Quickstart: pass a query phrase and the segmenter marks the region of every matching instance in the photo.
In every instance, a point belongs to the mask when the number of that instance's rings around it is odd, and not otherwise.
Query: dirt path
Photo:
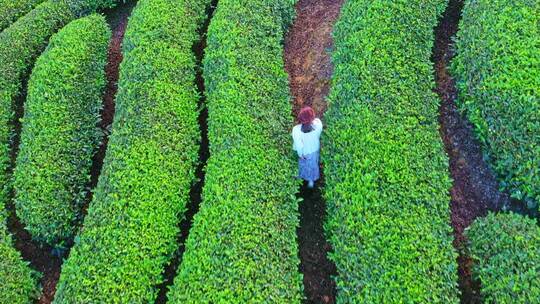
[[[202,95],[198,105],[202,108],[199,118],[199,124],[201,132],[201,140],[199,152],[199,163],[195,172],[197,180],[190,190],[190,201],[185,214],[185,218],[180,222],[180,232],[177,242],[179,246],[172,261],[164,271],[164,282],[158,287],[159,291],[155,303],[158,304],[163,304],[167,303],[167,294],[169,287],[173,284],[185,250],[185,242],[189,235],[194,216],[199,210],[200,205],[202,201],[202,193],[205,182],[205,168],[210,154],[209,150],[208,127],[208,110],[205,105],[206,104],[205,89],[202,67],[202,63],[207,43],[206,43],[208,27],[217,6],[218,0],[213,0],[207,13],[207,18],[200,31],[201,37],[201,41],[192,47],[197,59],[197,64],[196,79],[198,92]]]
[[[329,91],[333,67],[329,53],[333,47],[332,33],[334,24],[338,17],[344,0],[299,0],[296,6],[297,17],[286,38],[285,45],[285,64],[289,77],[291,90],[294,100],[293,114],[296,114],[303,105],[308,105],[314,108],[317,114],[322,116],[327,109],[325,99]]]
[[[24,226],[15,215],[14,206],[9,206],[10,214],[8,221],[9,230],[14,236],[14,241],[15,247],[21,254],[23,259],[29,262],[32,269],[33,269],[43,274],[42,275],[40,282],[42,289],[42,294],[37,303],[42,304],[47,304],[52,302],[56,289],[56,285],[59,279],[62,262],[62,259],[52,247],[46,246],[41,246],[36,242],[33,241],[30,234],[26,231]]]
[[[96,188],[108,145],[108,141],[115,112],[115,100],[118,89],[119,71],[120,65],[123,59],[122,48],[122,43],[127,26],[129,16],[136,4],[136,0],[130,0],[113,9],[105,12],[107,21],[112,31],[112,37],[109,44],[108,55],[108,61],[105,70],[107,82],[105,93],[103,97],[103,107],[101,113],[101,120],[98,126],[104,134],[104,136],[97,152],[94,156],[91,171],[91,178],[90,189]],[[88,202],[90,202],[92,197],[92,192],[89,192]],[[87,206],[84,207],[83,218],[85,214]]]
[[[329,91],[333,67],[330,54],[333,44],[332,33],[334,24],[339,15],[343,0],[299,0],[296,6],[297,17],[285,40],[285,67],[289,75],[291,93],[294,99],[292,115],[296,115],[303,105],[308,105],[313,107],[319,117],[323,117],[327,108],[325,99]],[[300,226],[297,231],[300,248],[299,254],[301,261],[300,270],[304,276],[304,287],[307,303],[335,303],[336,287],[332,276],[337,275],[336,266],[326,257],[331,248],[325,238],[323,225],[326,214],[326,205],[319,189],[311,190],[303,186],[298,196],[304,200],[300,205]],[[317,186],[322,187],[323,181]]]
[[[449,6],[435,31],[436,39],[433,56],[437,86],[436,91],[441,99],[440,116],[440,132],[448,155],[450,159],[450,171],[453,181],[453,185],[450,191],[451,197],[451,219],[454,230],[454,246],[459,250],[464,245],[465,239],[462,232],[478,217],[485,216],[488,210],[499,210],[505,206],[512,206],[508,195],[498,190],[498,184],[493,173],[483,159],[479,143],[474,139],[472,127],[468,121],[459,114],[456,105],[457,91],[454,81],[449,74],[449,64],[454,55],[452,38],[457,32],[463,6],[463,0],[451,0]],[[471,276],[471,259],[461,253],[458,258],[459,284],[462,294],[461,303],[481,303],[479,292],[479,282],[474,281]]]

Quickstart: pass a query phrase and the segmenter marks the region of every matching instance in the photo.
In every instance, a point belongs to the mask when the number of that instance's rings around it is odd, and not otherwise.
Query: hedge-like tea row
[[[514,1],[494,0],[465,1],[463,16],[457,38],[457,54],[452,66],[460,94],[458,100],[459,107],[467,116],[474,126],[476,135],[482,145],[487,159],[498,176],[502,188],[510,192],[513,197],[533,204],[540,202],[540,16],[540,2],[536,0],[518,0]]]
[[[15,21],[22,16],[27,13],[44,0],[0,0],[0,32],[10,25],[11,23]]]
[[[28,74],[36,59],[45,48],[51,35],[70,21],[94,8],[111,5],[111,0],[88,1],[82,0],[50,0],[41,4],[0,33],[0,204],[5,205],[10,189],[8,171],[10,164],[10,154],[13,131],[14,107],[22,93],[23,80]]]
[[[3,204],[0,204],[0,303],[5,304],[25,304],[30,303],[39,296],[39,292],[37,286],[37,278],[36,273],[31,270],[26,262],[23,262],[20,253],[14,247],[6,225],[7,215]]]
[[[294,0],[220,0],[208,32],[208,45],[204,62],[204,72],[209,113],[209,138],[211,155],[207,165],[203,200],[190,231],[179,272],[169,293],[169,303],[299,303],[302,298],[302,277],[298,270],[299,262],[296,229],[299,223],[295,194],[298,184],[293,180],[294,165],[290,157],[290,141],[287,130],[291,122],[289,89],[282,56],[283,51],[282,42],[285,29],[292,19]]]
[[[520,303],[537,303],[540,298],[540,229],[534,220],[515,214],[490,214],[485,218],[478,219],[465,231],[469,241],[469,253],[474,260],[473,271],[473,276],[481,281],[481,293],[485,303],[497,303],[501,304]]]
[[[200,135],[198,124],[198,95],[195,82],[195,58],[191,47],[199,38],[198,30],[205,19],[210,0],[140,0],[130,19],[124,42],[124,58],[120,70],[120,78],[115,117],[102,172],[84,223],[84,227],[63,268],[54,303],[153,303],[157,295],[157,286],[163,281],[162,273],[177,247],[178,224],[185,212],[197,160]]]
[[[11,187],[8,183],[8,169],[10,162],[10,143],[13,131],[14,105],[21,93],[23,79],[29,72],[36,58],[44,49],[50,36],[69,21],[90,11],[95,8],[111,5],[111,0],[61,0],[43,2],[25,16],[20,18],[9,27],[0,33],[0,210],[4,211],[7,198]],[[25,303],[29,302],[27,298],[35,288],[31,283],[29,276],[30,271],[12,246],[11,237],[5,228],[3,217],[0,221],[0,243],[2,247],[0,251],[0,296],[1,300],[15,298],[10,303],[19,301]],[[4,298],[4,292],[8,293]]]
[[[30,78],[21,135],[21,139],[14,176],[15,203],[18,216],[35,239],[53,246],[73,237],[76,231],[82,205],[86,200],[93,156],[101,139],[101,133],[96,126],[100,119],[101,100],[105,85],[105,76],[104,72],[110,31],[103,17],[95,15],[72,22],[51,38],[48,48],[37,61]]]
[[[442,0],[415,0],[409,1],[391,0],[349,0],[344,6],[334,32],[335,48],[333,55],[335,70],[326,118],[328,127],[323,139],[325,149],[323,155],[326,172],[326,193],[328,217],[324,226],[334,250],[330,257],[337,266],[337,303],[458,303],[456,252],[452,246],[452,230],[450,226],[448,161],[438,131],[438,99],[432,91],[434,84],[430,59],[434,39],[433,28],[448,1]]]
[[[46,46],[50,36],[75,17],[64,2],[47,1],[36,8],[0,33],[0,186],[3,190],[0,194],[0,204],[5,204],[9,187],[7,183],[9,179],[7,171],[10,161],[10,143],[13,133],[14,106],[17,101],[17,97],[21,94],[23,78],[27,76],[36,58]]]
[[[70,21],[97,8],[113,5],[113,0],[50,0],[39,5],[29,13],[18,20],[0,34],[0,187],[4,189],[0,195],[0,203],[5,203],[7,191],[10,187],[6,185],[8,179],[7,172],[10,156],[10,143],[13,133],[14,105],[21,94],[23,80],[29,73],[36,59],[45,48],[51,35]]]

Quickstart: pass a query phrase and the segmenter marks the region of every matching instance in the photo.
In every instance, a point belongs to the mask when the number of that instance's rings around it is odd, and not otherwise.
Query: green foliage
[[[0,304],[27,304],[38,298],[39,292],[37,285],[37,274],[28,267],[28,263],[22,261],[21,255],[14,247],[6,225],[7,215],[3,204],[0,204]]]
[[[518,0],[514,1],[494,0],[466,0],[457,40],[457,56],[453,62],[453,73],[456,78],[459,91],[458,105],[474,126],[476,135],[482,145],[486,158],[498,176],[502,189],[510,192],[513,197],[534,204],[540,202],[540,17],[540,0]]]
[[[55,1],[64,2],[68,4],[72,12],[79,17],[87,15],[103,9],[115,7],[117,3],[121,1],[124,2],[127,0],[52,0]]]
[[[22,88],[22,79],[29,71],[35,59],[44,48],[50,35],[74,17],[63,3],[49,1],[43,3],[0,33],[0,209],[2,213],[0,221],[0,299],[12,303],[28,303],[36,288],[35,283],[31,278],[30,270],[21,259],[20,255],[12,246],[12,241],[5,225],[4,211],[10,189],[8,173],[7,171],[10,164],[10,143],[13,131],[12,122],[14,117],[13,108]]]
[[[335,70],[326,118],[327,130],[323,136],[327,207],[328,215],[325,230],[334,249],[330,256],[337,266],[337,303],[458,303],[456,252],[452,246],[448,189],[452,186],[448,173],[448,163],[438,131],[438,99],[432,91],[434,81],[430,59],[433,43],[433,29],[447,2],[443,0],[375,0],[349,0],[345,4],[334,32],[335,48],[333,55]]]
[[[190,231],[179,272],[168,295],[170,303],[299,303],[303,296],[301,275],[298,271],[299,263],[296,230],[298,223],[298,206],[294,195],[299,187],[293,178],[295,167],[290,155],[290,140],[288,132],[291,122],[289,89],[282,56],[284,30],[292,19],[294,0],[265,0],[261,1],[241,0],[221,0],[209,27],[204,72],[209,112],[209,136],[211,156],[207,165],[203,200]]]
[[[0,32],[10,25],[11,23],[15,21],[19,18],[27,13],[44,0],[0,0]]]
[[[64,0],[50,0],[41,4],[0,33],[0,185],[1,189],[0,200],[2,204],[6,201],[9,189],[7,171],[10,161],[10,147],[13,130],[14,108],[22,93],[23,85],[23,80],[28,74],[36,59],[45,48],[51,35],[82,13],[76,3],[82,7],[92,3],[94,8],[99,3],[110,3],[110,1],[97,1],[71,0],[69,4]]]
[[[101,99],[105,85],[105,77],[104,72],[110,31],[103,17],[95,15],[72,22],[51,38],[49,46],[37,61],[30,78],[21,135],[21,139],[14,176],[15,200],[17,214],[34,239],[54,246],[73,237],[77,229],[76,224],[82,204],[86,201],[92,163],[92,158],[99,144],[101,135],[96,125],[100,119]]]
[[[51,0],[41,4],[0,33],[0,204],[5,206],[11,186],[9,182],[8,168],[10,164],[10,158],[11,142],[13,134],[13,125],[15,104],[21,100],[23,85],[23,80],[28,74],[36,59],[45,48],[51,35],[70,21],[74,19],[79,12],[71,11],[77,8],[76,3],[84,4],[91,3],[96,4],[100,2],[79,0],[71,2],[71,7],[63,0]]]
[[[156,286],[163,282],[162,272],[177,248],[178,223],[182,219],[189,197],[190,186],[193,182],[200,138],[197,103],[199,98],[195,83],[195,58],[191,46],[199,39],[198,30],[206,17],[205,12],[211,0],[140,0],[130,19],[125,39],[124,58],[120,70],[120,78],[115,117],[102,172],[84,223],[84,227],[63,267],[54,303],[154,303],[157,293]]]
[[[486,217],[476,220],[465,233],[469,240],[468,253],[474,259],[473,276],[481,281],[481,293],[486,303],[508,304],[513,303],[537,303],[540,298],[540,229],[534,220],[515,214],[490,214]]]
[[[79,14],[82,10],[76,12],[71,10],[77,8],[76,3],[84,4],[91,3],[95,5],[101,2],[78,0],[71,3],[71,7],[63,0],[51,0],[41,4],[0,33],[0,208],[4,213],[5,206],[11,186],[8,182],[9,178],[8,171],[10,164],[10,148],[13,131],[14,108],[16,103],[21,97],[23,85],[23,79],[27,76],[37,57],[46,47],[49,37]],[[2,218],[0,230],[0,283],[0,298],[4,300],[8,299],[9,303],[28,302],[28,297],[33,294],[35,288],[31,278],[30,271],[22,261],[19,255],[11,245],[12,241],[4,226],[4,221]]]
[[[5,204],[10,186],[6,184],[8,180],[7,172],[10,162],[10,147],[13,130],[14,108],[16,102],[20,102],[23,78],[27,76],[36,58],[46,46],[50,36],[70,21],[75,18],[66,5],[61,2],[48,1],[43,3],[9,27],[0,34],[0,186],[3,190],[0,194],[0,204]]]

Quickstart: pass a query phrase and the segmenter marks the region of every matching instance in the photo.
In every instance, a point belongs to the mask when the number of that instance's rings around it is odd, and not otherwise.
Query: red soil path
[[[36,242],[33,241],[30,234],[25,229],[23,224],[19,221],[14,212],[10,212],[10,216],[8,222],[10,232],[14,235],[14,241],[15,247],[21,254],[23,259],[30,262],[31,268],[42,273],[42,276],[40,282],[42,289],[42,294],[37,303],[42,304],[47,304],[52,302],[56,289],[56,285],[60,275],[60,270],[62,263],[62,259],[57,255],[53,255],[53,248],[46,246],[41,246]],[[15,210],[13,206],[9,206],[9,210]]]
[[[103,97],[103,107],[101,111],[101,120],[98,126],[104,134],[102,142],[93,158],[93,164],[91,170],[91,190],[96,187],[103,164],[107,148],[111,125],[112,125],[115,111],[115,99],[118,88],[119,72],[120,63],[123,61],[122,47],[122,43],[127,25],[130,8],[119,16],[115,24],[111,24],[113,27],[112,37],[109,44],[107,64],[105,68],[106,77],[107,81],[105,93]],[[92,193],[90,191],[88,202],[92,201],[91,200]],[[109,22],[113,23],[114,21]]]
[[[332,32],[334,24],[338,17],[344,0],[299,0],[296,6],[297,15],[295,21],[286,38],[285,45],[285,66],[289,76],[291,92],[294,99],[294,107],[293,112],[297,113],[303,105],[311,105],[319,116],[323,115],[327,108],[325,98],[328,94],[333,70],[330,53],[333,46]]]
[[[294,99],[293,108],[294,116],[304,104],[313,107],[319,117],[322,117],[327,107],[325,99],[329,91],[333,67],[330,54],[333,44],[332,33],[334,24],[339,15],[343,0],[299,0],[296,6],[297,17],[285,40],[285,67],[289,75],[291,93]],[[335,283],[332,277],[337,275],[336,266],[326,257],[331,248],[325,238],[323,224],[326,213],[325,202],[319,190],[311,190],[303,187],[299,195],[304,200],[300,205],[300,226],[297,232],[299,241],[300,249],[299,253],[301,261],[300,270],[303,274],[306,303],[335,303],[336,289]]]
[[[450,62],[454,56],[452,38],[457,32],[463,6],[463,0],[451,0],[448,7],[435,31],[436,39],[433,56],[437,86],[436,92],[441,99],[440,114],[440,133],[450,160],[450,171],[454,186],[450,189],[451,199],[451,223],[454,230],[454,245],[460,252],[458,259],[459,285],[462,292],[461,303],[481,303],[479,282],[473,280],[471,273],[472,259],[464,254],[463,249],[467,241],[463,234],[464,230],[477,218],[485,216],[488,210],[497,210],[505,206],[512,206],[508,195],[499,191],[498,183],[493,173],[483,159],[479,143],[474,139],[472,126],[459,112],[455,103],[458,94],[454,81],[448,71]]]

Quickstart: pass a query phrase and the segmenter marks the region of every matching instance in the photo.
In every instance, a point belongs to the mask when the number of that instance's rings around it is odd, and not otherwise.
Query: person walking
[[[300,123],[295,126],[292,131],[293,143],[293,149],[297,152],[299,159],[299,173],[298,177],[308,182],[308,187],[313,188],[315,183],[320,177],[320,169],[319,165],[320,155],[320,137],[323,129],[323,125],[320,119],[315,117],[315,111],[310,107],[303,107],[298,115],[298,120]]]

